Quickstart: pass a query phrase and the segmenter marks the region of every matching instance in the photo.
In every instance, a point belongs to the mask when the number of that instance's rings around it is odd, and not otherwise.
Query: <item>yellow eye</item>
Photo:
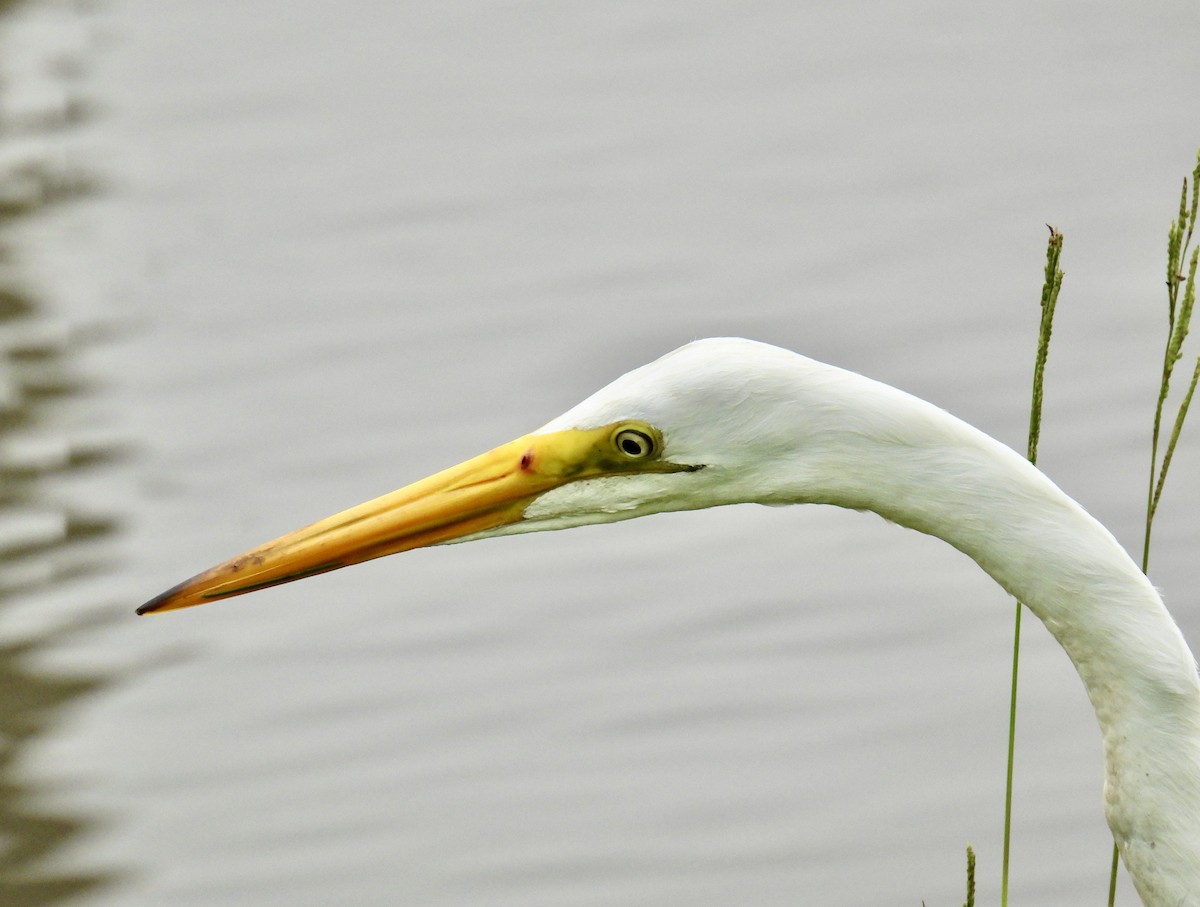
[[[612,442],[615,449],[628,459],[635,460],[644,460],[656,454],[656,438],[648,431],[637,428],[626,427],[617,430],[612,437]]]

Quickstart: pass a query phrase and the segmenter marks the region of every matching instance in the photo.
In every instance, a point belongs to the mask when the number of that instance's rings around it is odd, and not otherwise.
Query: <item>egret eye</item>
[[[636,428],[623,428],[614,433],[612,440],[614,447],[627,458],[634,460],[640,460],[647,459],[655,453],[655,438],[647,432]]]

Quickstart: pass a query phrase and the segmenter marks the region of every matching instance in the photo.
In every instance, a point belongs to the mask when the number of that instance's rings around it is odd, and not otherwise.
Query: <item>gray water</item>
[[[19,664],[38,683],[83,678],[39,714],[6,774],[32,812],[68,825],[29,863],[55,892],[10,898],[44,904],[72,890],[85,905],[648,905],[961,904],[966,843],[979,851],[980,903],[997,903],[1012,603],[971,562],[937,541],[833,508],[734,508],[409,553],[230,602],[149,620],[131,616],[138,602],[255,543],[444,467],[540,425],[615,376],[695,337],[730,333],[764,339],[904,387],[1023,449],[1046,221],[1066,233],[1065,281],[1048,381],[1041,465],[1134,550],[1140,549],[1149,423],[1165,322],[1164,235],[1200,136],[1194,3],[631,4],[28,2],[3,11],[0,61],[21,60],[3,110],[50,173],[90,174],[89,190],[33,205],[0,233],[31,290],[29,319],[79,377],[32,433],[41,445],[75,444],[74,467],[42,470],[19,532],[44,538],[44,566],[0,608],[3,640],[37,642]],[[1026,623],[1012,902],[1065,906],[1103,901],[1111,843],[1100,808],[1101,754],[1093,713],[1066,658],[1036,622]],[[1200,442],[1191,434],[1178,456],[1157,525],[1152,574],[1195,648],[1200,639],[1195,557],[1200,545]],[[69,516],[96,530],[72,543]]]

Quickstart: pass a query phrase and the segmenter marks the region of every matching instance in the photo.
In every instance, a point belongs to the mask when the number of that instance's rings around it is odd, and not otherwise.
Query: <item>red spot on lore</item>
[[[529,471],[531,468],[534,461],[534,453],[532,449],[529,449],[523,454],[520,461],[520,469],[523,471]]]

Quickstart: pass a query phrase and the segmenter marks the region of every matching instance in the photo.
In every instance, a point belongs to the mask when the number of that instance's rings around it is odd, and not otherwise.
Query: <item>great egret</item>
[[[875,512],[894,522],[940,538],[971,557],[1006,590],[1026,603],[1065,649],[1086,687],[1101,727],[1106,757],[1104,812],[1131,877],[1145,905],[1200,905],[1200,681],[1192,652],[1150,583],[1108,531],[1019,454],[947,413],[897,389],[770,345],[739,339],[711,339],[692,343],[620,378],[540,429],[457,466],[254,549],[173,588],[139,608],[141,614],[182,608],[245,593],[416,547],[622,520],[654,513],[748,502],[769,504],[822,503]]]

